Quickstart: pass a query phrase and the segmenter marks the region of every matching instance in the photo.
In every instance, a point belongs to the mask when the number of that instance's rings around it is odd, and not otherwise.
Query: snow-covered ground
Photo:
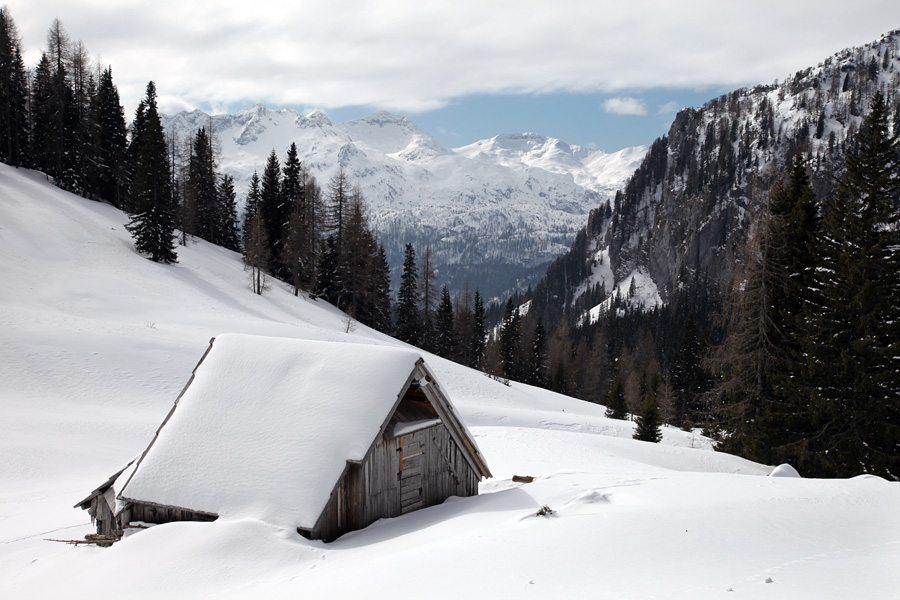
[[[263,597],[395,597],[404,593],[431,597],[664,598],[897,598],[900,587],[900,485],[869,476],[843,480],[807,480],[751,462],[711,451],[701,437],[666,428],[662,445],[631,441],[632,424],[603,418],[603,408],[523,385],[505,386],[478,373],[432,356],[426,358],[476,438],[495,476],[482,484],[481,496],[462,499],[378,523],[328,544],[308,541],[289,529],[252,518],[223,518],[213,523],[173,523],[135,532],[110,548],[75,547],[45,539],[77,539],[93,531],[86,513],[71,507],[146,446],[213,336],[226,332],[397,345],[394,340],[353,323],[324,302],[295,297],[276,283],[264,297],[251,294],[237,254],[200,242],[179,249],[178,265],[159,266],[135,254],[122,213],[108,206],[71,196],[48,185],[41,174],[0,166],[0,580],[0,598],[86,598],[113,594],[126,598]],[[535,476],[533,484],[512,483],[513,474]],[[543,505],[554,512],[536,516]]]

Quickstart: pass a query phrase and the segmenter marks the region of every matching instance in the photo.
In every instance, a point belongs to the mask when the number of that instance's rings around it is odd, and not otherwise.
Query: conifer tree
[[[499,342],[499,348],[502,372],[506,378],[517,381],[522,381],[524,375],[522,371],[523,362],[522,341],[522,324],[521,317],[518,307],[514,305],[514,301],[511,297],[507,302],[503,321],[501,327]]]
[[[340,271],[339,267],[340,259],[335,234],[331,233],[322,241],[321,248],[318,254],[316,294],[337,307],[340,297],[340,293],[344,286],[340,280]]]
[[[613,381],[610,388],[606,401],[606,409],[605,416],[612,419],[625,420],[628,416],[625,396],[624,383],[618,368],[616,369]]]
[[[157,109],[155,84],[151,81],[147,86],[146,95],[139,108],[142,113],[143,125],[134,167],[134,180],[131,186],[129,203],[132,208],[132,217],[126,227],[134,238],[137,251],[148,255],[151,260],[166,264],[177,262],[177,256],[174,250],[175,206],[172,192],[167,147]]]
[[[539,317],[532,336],[531,347],[531,351],[528,363],[528,371],[526,379],[527,383],[540,387],[547,387],[548,381],[549,361],[546,334],[542,319]]]
[[[217,224],[219,244],[228,250],[240,251],[240,238],[238,230],[236,195],[233,176],[225,174],[220,179],[217,191],[219,210],[219,220]]]
[[[49,176],[52,176],[53,148],[53,140],[56,133],[54,129],[52,115],[54,108],[54,99],[53,78],[49,59],[45,51],[33,73],[31,91],[30,114],[32,125],[31,130],[30,151],[31,163],[35,169],[41,170]]]
[[[289,216],[288,206],[283,200],[280,189],[281,179],[281,167],[274,148],[267,159],[261,182],[260,197],[258,209],[266,229],[267,239],[269,246],[269,257],[270,263],[267,270],[277,276],[282,276],[281,255],[284,240],[285,226]]]
[[[383,244],[378,244],[378,248],[373,258],[367,285],[371,304],[371,313],[370,320],[367,324],[373,328],[384,333],[391,333],[391,290],[390,269]]]
[[[419,292],[422,305],[422,331],[421,336],[422,340],[421,347],[429,351],[433,351],[435,343],[435,334],[434,313],[437,303],[437,298],[435,282],[436,276],[431,246],[425,246],[420,265]]]
[[[643,392],[643,398],[640,411],[635,420],[636,424],[636,430],[632,439],[657,443],[662,439],[662,434],[661,430],[662,420],[659,412],[657,400],[658,376],[653,376],[647,383]],[[646,375],[641,379],[646,380]]]
[[[482,364],[485,354],[487,342],[487,337],[485,308],[482,297],[478,288],[476,288],[474,296],[473,315],[472,329],[470,333],[472,357],[472,362],[468,365],[474,368],[479,368]]]
[[[419,311],[419,297],[418,278],[415,252],[412,244],[406,244],[404,254],[404,260],[398,297],[395,326],[395,337],[404,342],[417,346],[421,344],[421,329]]]
[[[114,206],[122,208],[128,185],[127,148],[127,131],[124,112],[117,88],[113,82],[111,66],[101,72],[97,93],[94,98],[91,109],[94,128],[94,160],[91,172],[91,187],[99,197],[109,202]]]
[[[261,195],[260,180],[257,171],[254,171],[249,184],[248,191],[245,202],[242,230],[241,236],[243,245],[246,246],[251,230],[251,224],[253,217],[258,213]]]
[[[27,75],[22,56],[22,47],[17,28],[6,6],[0,8],[0,161],[17,167],[29,165],[28,149],[29,137],[28,94]]]
[[[186,219],[182,226],[188,234],[197,236],[214,244],[221,244],[219,226],[224,219],[220,206],[213,155],[212,142],[206,128],[200,127],[191,140],[186,187],[184,198]]]
[[[446,358],[453,358],[456,348],[456,340],[454,334],[454,310],[450,294],[446,284],[442,289],[441,298],[436,311],[434,347],[434,352],[440,356]]]
[[[846,156],[846,171],[839,181],[836,195],[827,207],[820,244],[822,261],[818,271],[821,297],[816,319],[817,333],[813,346],[814,372],[818,384],[813,409],[818,432],[807,444],[811,462],[806,471],[815,475],[852,476],[864,472],[895,480],[900,479],[900,346],[900,240],[898,236],[898,199],[900,195],[900,156],[897,136],[891,134],[883,95],[877,91],[853,147]]]

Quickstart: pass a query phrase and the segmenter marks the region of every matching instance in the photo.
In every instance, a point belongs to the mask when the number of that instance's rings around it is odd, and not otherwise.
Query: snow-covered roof
[[[123,498],[229,516],[250,516],[286,527],[313,528],[348,461],[362,460],[386,421],[421,357],[416,351],[391,347],[226,334],[214,339],[186,387],[119,495]]]

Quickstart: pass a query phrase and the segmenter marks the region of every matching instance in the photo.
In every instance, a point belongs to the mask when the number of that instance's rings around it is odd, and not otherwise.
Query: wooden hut
[[[76,506],[89,510],[100,534],[122,529],[131,521],[158,523],[182,520],[214,520],[221,516],[248,515],[282,526],[294,527],[305,537],[329,541],[379,520],[440,503],[450,496],[476,496],[480,480],[491,475],[484,458],[435,377],[418,352],[391,347],[226,334],[214,339],[146,450]]]

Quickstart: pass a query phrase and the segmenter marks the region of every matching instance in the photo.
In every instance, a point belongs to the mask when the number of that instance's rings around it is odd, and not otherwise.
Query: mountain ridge
[[[277,110],[257,104],[230,115],[210,115],[199,110],[162,117],[167,131],[182,141],[204,126],[221,140],[220,170],[233,176],[241,200],[254,170],[261,171],[271,150],[282,157],[290,143],[296,143],[301,161],[324,188],[338,169],[343,169],[351,181],[358,182],[369,206],[370,217],[386,247],[389,263],[398,272],[406,243],[413,243],[419,253],[430,245],[440,281],[457,291],[467,280],[487,297],[501,297],[511,288],[537,279],[546,264],[567,249],[589,212],[610,199],[639,162],[647,148],[635,147],[612,153],[575,146],[537,134],[507,134],[459,148],[448,148],[403,115],[380,111],[363,118],[335,124],[323,113],[315,111],[305,116],[290,108]],[[527,141],[518,149],[510,147],[515,138]]]
[[[819,203],[828,198],[843,167],[843,155],[859,128],[874,93],[879,90],[886,95],[895,133],[900,123],[900,31],[893,31],[866,45],[838,51],[815,66],[802,69],[777,83],[738,89],[710,100],[701,107],[681,110],[666,135],[654,141],[638,168],[618,193],[608,217],[595,210],[579,234],[581,242],[551,266],[544,280],[535,289],[535,300],[546,318],[553,320],[564,307],[552,307],[551,297],[567,297],[566,310],[590,314],[593,320],[615,293],[627,296],[621,284],[639,272],[650,278],[660,303],[670,301],[682,287],[702,277],[718,288],[728,286],[742,262],[742,252],[770,187],[798,153],[805,156]],[[604,283],[605,295],[575,307],[575,301],[597,283]]]

